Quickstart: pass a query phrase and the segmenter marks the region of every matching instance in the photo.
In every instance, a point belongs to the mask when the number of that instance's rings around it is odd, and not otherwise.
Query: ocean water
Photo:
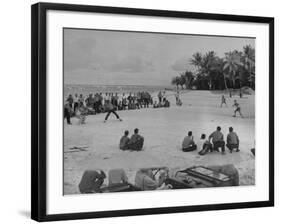
[[[132,85],[75,85],[65,84],[64,87],[64,96],[68,96],[70,94],[74,95],[76,93],[85,95],[89,95],[90,93],[94,93],[93,94],[102,92],[103,93],[109,92],[116,93],[124,93],[129,94],[127,93],[133,92],[131,93],[142,91],[147,91],[150,93],[157,91],[169,90],[173,90],[175,88],[172,86],[152,86]]]

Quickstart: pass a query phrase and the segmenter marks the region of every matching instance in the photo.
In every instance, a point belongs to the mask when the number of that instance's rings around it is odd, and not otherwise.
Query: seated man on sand
[[[106,177],[105,173],[101,170],[86,170],[83,174],[83,175],[79,184],[79,189],[81,193],[96,193],[100,192],[100,188],[102,185]]]
[[[128,148],[131,150],[136,151],[141,151],[144,143],[144,136],[143,138],[140,134],[139,136],[139,129],[135,128],[137,129],[134,129],[134,134],[132,135],[130,140],[128,144]]]
[[[163,101],[164,103],[164,105],[162,106],[166,107],[170,107],[170,103],[165,97]]]
[[[197,148],[196,144],[195,144],[193,139],[194,139],[192,135],[192,131],[189,131],[188,134],[189,135],[185,137],[182,143],[182,149],[184,152],[188,152],[196,150]]]
[[[230,151],[231,154],[234,148],[235,150],[236,148],[236,152],[237,152],[241,151],[239,149],[239,140],[238,135],[234,132],[232,127],[229,127],[229,134],[227,136],[227,142],[226,146]]]
[[[83,105],[79,106],[81,107],[76,108],[76,117],[77,117],[79,121],[78,123],[81,124],[85,124],[86,117],[87,113],[87,110],[85,106]]]
[[[209,137],[209,142],[212,139],[213,144],[214,148],[213,146],[214,151],[219,151],[218,148],[221,148],[222,152],[222,154],[225,154],[225,144],[224,137],[221,131],[221,127],[218,126],[216,131],[213,132]]]
[[[158,108],[158,104],[157,101],[154,101],[153,108]]]
[[[120,140],[119,147],[121,150],[126,150],[130,149],[128,147],[130,140],[129,136],[128,138],[129,132],[127,129],[124,133],[124,137],[123,135]]]
[[[202,134],[200,139],[201,143],[201,147],[199,149],[201,148],[201,151],[198,152],[199,155],[204,155],[208,153],[208,152],[212,152],[212,148],[213,149],[211,142],[210,144],[210,141],[206,140],[206,135],[204,134]]]
[[[151,169],[147,168],[142,168],[144,169],[140,169],[136,174],[135,179],[135,186],[140,189],[145,191],[146,190],[167,189],[165,187],[164,181],[166,180],[167,174],[163,172],[164,173],[161,173],[157,181],[155,178]]]

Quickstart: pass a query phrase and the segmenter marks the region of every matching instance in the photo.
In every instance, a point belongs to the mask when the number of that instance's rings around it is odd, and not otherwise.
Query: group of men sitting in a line
[[[198,147],[200,149],[199,154],[201,155],[205,155],[206,153],[215,151],[219,152],[219,148],[221,149],[221,153],[225,155],[225,145],[229,150],[231,154],[235,148],[237,153],[238,151],[239,153],[239,139],[238,135],[234,132],[232,127],[229,127],[229,132],[227,136],[227,143],[225,144],[223,133],[221,131],[221,127],[217,126],[217,130],[210,134],[208,139],[206,139],[206,135],[204,134],[201,135],[200,147]],[[189,131],[187,136],[184,139],[182,143],[182,151],[187,152],[193,151],[197,149],[197,146],[194,141],[194,138],[192,134],[192,131]]]
[[[144,168],[137,171],[135,178],[135,182],[134,187],[139,190],[148,190],[165,189],[169,188],[163,184],[168,175],[168,171],[161,171],[157,179],[153,174],[152,169]],[[80,193],[97,193],[101,192],[101,188],[103,185],[106,175],[104,171],[100,170],[86,170],[84,173],[78,186]],[[128,177],[123,169],[111,169],[108,173],[108,187],[118,186],[119,185],[128,183]]]
[[[229,127],[229,132],[227,136],[227,143],[225,144],[224,137],[221,131],[221,127],[217,127],[216,131],[210,134],[208,139],[206,139],[206,135],[202,134],[199,144],[200,144],[198,148],[200,149],[199,154],[204,155],[210,152],[216,151],[219,152],[219,148],[221,149],[221,153],[225,155],[225,145],[229,149],[231,154],[236,148],[236,152],[239,152],[239,139],[238,135],[234,132],[232,127]],[[139,134],[139,129],[136,128],[133,135],[129,139],[129,132],[127,129],[124,133],[124,137],[123,135],[120,140],[119,147],[122,150],[141,151],[144,143],[144,137]],[[197,149],[197,145],[195,144],[193,134],[192,136],[192,131],[189,131],[187,136],[184,139],[182,143],[182,151],[187,152],[193,151]]]

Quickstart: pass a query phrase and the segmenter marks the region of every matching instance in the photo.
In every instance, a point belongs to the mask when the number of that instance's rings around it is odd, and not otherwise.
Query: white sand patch
[[[111,115],[107,123],[103,123],[105,114],[92,115],[87,117],[85,125],[78,125],[75,117],[72,120],[73,125],[65,125],[64,134],[64,194],[70,194],[79,193],[77,186],[84,170],[89,169],[103,169],[105,172],[112,168],[123,168],[129,177],[130,182],[134,183],[134,177],[135,173],[139,168],[155,166],[166,166],[170,168],[181,167],[189,167],[195,165],[207,165],[233,164],[238,168],[241,185],[251,185],[255,183],[255,160],[250,151],[254,146],[255,134],[255,106],[254,95],[246,95],[241,99],[236,96],[229,98],[226,96],[228,108],[220,108],[220,104],[221,94],[214,94],[208,91],[187,91],[181,94],[183,106],[178,108],[175,104],[175,98],[174,93],[170,91],[166,91],[166,95],[172,104],[170,108],[145,109],[125,111],[117,111],[123,120],[123,122],[116,120],[115,116]],[[221,126],[225,139],[228,132],[228,127],[232,126],[240,139],[240,152],[230,154],[226,149],[226,155],[215,153],[199,156],[197,151],[184,153],[180,149],[183,138],[190,129],[192,131],[196,141],[198,141],[202,133],[209,135],[217,126]],[[130,130],[130,136],[133,132],[134,128],[139,128],[140,134],[144,136],[145,140],[144,145],[144,151],[136,152],[122,151],[118,149],[119,141],[125,130]],[[235,98],[241,106],[245,119],[232,117],[233,111],[232,105]],[[87,146],[86,151],[70,150],[74,146]]]

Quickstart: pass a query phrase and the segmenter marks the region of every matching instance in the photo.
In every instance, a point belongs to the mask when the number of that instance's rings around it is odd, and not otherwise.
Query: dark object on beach
[[[251,151],[254,156],[255,156],[255,148],[252,148]]]
[[[235,166],[232,164],[227,164],[225,165],[209,166],[208,168],[220,173],[222,173],[228,176],[232,179],[232,185],[229,186],[239,186],[239,173]]]
[[[208,152],[212,152],[212,150],[213,148],[211,143],[204,143],[203,147],[204,148],[197,153],[202,156],[207,154]]]
[[[87,148],[89,147],[87,146],[86,146],[82,147],[84,146],[79,147],[73,146],[75,147],[68,148],[72,151],[66,151],[63,153],[71,153],[76,152],[87,151],[86,147]]]
[[[87,146],[74,146],[68,149],[72,150],[76,149],[81,150],[85,150],[85,149],[90,147]]]
[[[212,168],[208,168],[203,166],[195,166],[197,167],[186,168],[188,169],[177,171],[174,177],[167,178],[165,183],[168,184],[172,185],[173,189],[198,188],[207,187],[216,187],[233,186],[237,186],[233,176],[222,172],[221,171],[222,166]]]

